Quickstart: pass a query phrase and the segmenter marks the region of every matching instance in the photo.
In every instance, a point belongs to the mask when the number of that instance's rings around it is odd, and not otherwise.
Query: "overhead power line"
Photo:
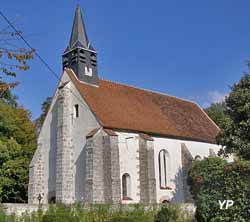
[[[35,50],[34,49],[31,45],[22,35],[15,26],[11,22],[7,17],[7,16],[4,15],[2,11],[0,11],[0,14],[2,17],[7,23],[15,32],[31,50]],[[34,53],[37,57],[42,63],[54,76],[61,84],[62,82],[60,78],[57,74],[50,66],[42,57],[37,51],[36,49],[34,52]],[[81,104],[85,107],[86,107],[86,104],[83,103],[81,98],[78,97],[72,90],[68,88],[73,96],[78,99]]]
[[[35,50],[34,49],[31,45],[22,35],[18,30],[10,21],[2,12],[1,10],[0,13],[0,14],[3,18],[8,24],[17,34],[31,50]],[[43,58],[39,55],[37,51],[34,51],[35,54],[39,59],[50,71],[58,80],[60,80],[59,76],[56,73]]]

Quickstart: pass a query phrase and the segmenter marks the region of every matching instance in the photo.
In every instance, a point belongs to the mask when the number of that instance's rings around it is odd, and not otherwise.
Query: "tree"
[[[1,100],[8,105],[14,108],[15,107],[17,107],[17,101],[18,97],[17,96],[12,94],[11,90],[9,88],[1,91],[0,89]]]
[[[45,101],[42,104],[42,109],[41,107],[42,112],[41,114],[35,121],[36,128],[38,133],[39,133],[42,127],[42,126],[47,114],[52,101],[52,97],[47,97]]]
[[[230,222],[235,221],[248,222],[250,217],[250,179],[249,175],[250,171],[250,161],[245,161],[228,163],[224,160],[218,157],[211,157],[203,160],[194,161],[188,175],[188,183],[190,186],[192,195],[193,195],[196,207],[196,218],[198,222],[221,222]],[[225,200],[234,200],[234,205],[228,209],[220,209],[219,201],[223,202]]]
[[[14,202],[23,203],[27,201],[28,176],[29,164],[30,162],[36,147],[36,136],[35,127],[31,119],[31,114],[26,110],[22,107],[12,107],[0,100],[0,200],[3,202]]]
[[[0,98],[2,98],[2,92],[7,89],[13,88],[19,84],[19,82],[18,81],[12,82],[7,83],[7,80],[4,79],[4,77],[16,77],[16,71],[19,70],[25,71],[31,68],[27,65],[27,61],[33,58],[33,55],[35,51],[34,49],[27,49],[16,45],[15,42],[19,40],[22,33],[21,31],[12,31],[11,27],[9,24],[8,26],[1,29],[0,32],[0,87]]]
[[[250,74],[245,74],[238,83],[234,84],[231,88],[231,91],[228,97],[227,96],[225,101],[226,105],[226,112],[229,118],[226,118],[222,125],[220,134],[217,139],[218,143],[224,147],[220,152],[221,155],[228,156],[228,154],[236,154],[240,158],[247,160],[250,160],[250,99]]]
[[[205,111],[212,120],[221,128],[223,127],[224,123],[228,117],[226,113],[226,106],[225,102],[220,102],[222,103],[212,103],[210,107],[205,109]]]

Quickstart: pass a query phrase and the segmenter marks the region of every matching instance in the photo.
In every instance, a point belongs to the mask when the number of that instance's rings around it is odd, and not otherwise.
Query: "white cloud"
[[[224,101],[226,96],[227,96],[227,93],[225,93],[217,91],[212,91],[208,93],[208,97],[210,98],[211,103],[216,103]]]
[[[207,101],[204,101],[202,106],[204,107],[208,107],[213,103],[218,103],[224,101],[226,96],[229,94],[226,93],[217,91],[217,90],[213,91],[208,92],[208,94],[206,100]]]

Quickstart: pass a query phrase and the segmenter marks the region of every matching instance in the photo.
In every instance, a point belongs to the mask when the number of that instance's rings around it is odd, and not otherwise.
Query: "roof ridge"
[[[191,103],[195,105],[199,105],[194,101],[186,99],[171,95],[166,93],[160,92],[153,90],[142,88],[135,86],[122,83],[118,82],[115,82],[110,80],[104,79],[102,79],[100,80],[112,83],[119,85],[120,85],[132,88],[139,90],[148,92],[161,95],[171,97],[179,100],[183,100],[182,101]]]
[[[198,103],[194,101],[182,98],[176,96],[170,95],[166,93],[156,91],[148,89],[142,88],[135,86],[122,83],[100,78],[101,81],[104,81],[119,85],[124,86],[125,86],[139,90],[153,93],[161,95],[170,97],[186,102],[191,103],[199,107]],[[89,84],[79,80],[76,76],[74,72],[73,73],[76,79],[79,83],[88,85],[93,86],[95,85]],[[69,70],[73,71],[74,70],[70,69]],[[69,68],[65,68],[67,69]]]

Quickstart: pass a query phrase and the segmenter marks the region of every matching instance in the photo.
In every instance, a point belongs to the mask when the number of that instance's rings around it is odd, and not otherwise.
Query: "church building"
[[[186,179],[188,170],[194,159],[215,156],[220,147],[215,143],[215,138],[219,131],[218,127],[196,103],[168,95],[119,83],[101,79],[98,70],[98,64],[97,53],[94,47],[90,44],[79,5],[77,6],[70,41],[62,56],[63,73],[56,90],[49,110],[39,135],[37,149],[30,165],[28,194],[30,204],[37,204],[40,195],[42,204],[53,203],[61,203],[70,204],[79,202],[86,204],[100,203],[115,204],[176,202],[181,203],[192,201],[190,196]]]

